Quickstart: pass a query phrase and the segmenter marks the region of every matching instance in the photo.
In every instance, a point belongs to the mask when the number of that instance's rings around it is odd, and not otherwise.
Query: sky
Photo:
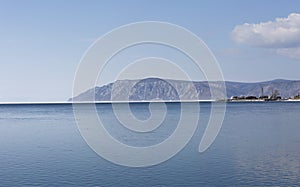
[[[68,0],[64,1],[56,0],[41,1],[35,0],[20,1],[12,0],[0,0],[0,102],[62,101],[66,100],[72,96],[73,81],[78,66],[83,56],[96,39],[116,28],[126,24],[144,21],[156,21],[167,22],[178,25],[187,29],[203,40],[215,56],[221,68],[225,80],[232,81],[255,82],[276,79],[291,79],[300,80],[300,9],[299,2],[290,0],[246,0],[242,1],[230,0],[175,1],[167,0],[135,0],[118,1],[110,0],[89,1],[79,0]],[[159,45],[156,50],[150,50],[156,46],[141,46],[130,54],[130,49],[124,53],[122,59],[126,56],[144,57],[146,55],[162,55],[167,53],[166,57],[171,58],[178,55],[168,49],[159,50],[163,47]],[[101,86],[114,80],[108,73],[116,74],[121,70],[112,65],[107,74],[98,81]],[[202,80],[203,76],[199,75],[197,80]]]

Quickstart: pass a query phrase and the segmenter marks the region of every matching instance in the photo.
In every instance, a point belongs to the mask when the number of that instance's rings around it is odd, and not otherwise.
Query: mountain
[[[284,98],[294,97],[294,96],[299,94],[300,92],[300,81],[298,80],[289,80],[277,79],[275,80],[262,82],[250,83],[230,82],[226,82],[226,86],[227,94],[228,97],[236,95],[237,96],[242,96],[240,95],[249,96],[261,96],[262,92],[262,87],[263,89],[263,94],[266,95],[270,96],[274,90],[278,90],[281,96]]]
[[[148,101],[153,100],[208,100],[223,99],[225,98],[224,94],[220,88],[221,82],[210,82],[204,81],[194,82],[178,80],[165,80],[157,78],[148,78],[140,80],[121,80],[99,87],[92,88],[69,100],[78,101],[121,101],[131,100],[136,101],[144,100]],[[288,80],[276,79],[276,80],[261,82],[249,83],[225,81],[226,91],[226,97],[229,98],[232,96],[261,96],[263,87],[263,95],[271,95],[274,90],[278,90],[280,95],[284,98],[292,97],[299,94],[300,90],[300,81],[296,80]],[[217,97],[212,98],[212,94]]]

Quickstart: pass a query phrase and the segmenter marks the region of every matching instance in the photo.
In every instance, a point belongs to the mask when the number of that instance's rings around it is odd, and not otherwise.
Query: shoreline
[[[0,102],[0,105],[24,105],[29,104],[27,105],[33,104],[31,105],[37,104],[35,105],[44,104],[117,104],[136,103],[186,103],[205,102],[220,102],[216,100],[169,100],[163,101],[157,100],[152,101],[142,100],[140,101],[77,101],[73,102],[71,101],[45,102]],[[223,100],[222,102],[224,102]]]
[[[289,99],[285,100],[228,100],[226,101],[231,103],[238,102],[264,102],[268,103],[271,102],[269,103],[276,102],[300,102],[300,99]]]
[[[148,103],[196,103],[194,102],[203,103],[252,103],[268,103],[287,102],[300,102],[300,99],[291,99],[289,100],[276,100],[272,101],[258,100],[212,100],[179,100],[153,101],[148,101],[144,100],[140,101],[95,101],[78,101],[74,102],[70,101],[66,101],[48,102],[0,102],[0,105],[49,105],[54,104],[52,105],[58,104],[56,105],[63,104],[112,104],[123,104],[130,103],[128,104]]]

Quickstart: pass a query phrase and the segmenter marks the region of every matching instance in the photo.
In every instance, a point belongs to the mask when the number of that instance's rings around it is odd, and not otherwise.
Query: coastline
[[[65,101],[45,102],[0,102],[0,105],[49,105],[54,104],[52,105],[58,104],[56,105],[63,104],[124,104],[128,103],[130,104],[149,103],[198,103],[225,103],[223,102],[230,103],[269,103],[288,102],[300,102],[300,99],[291,99],[287,100],[276,100],[272,101],[258,100],[212,100],[175,100],[157,101],[159,100],[149,101],[144,100],[138,101],[78,101],[74,102],[70,101]]]
[[[262,103],[267,102],[267,103],[271,102],[269,103],[276,102],[300,102],[300,99],[292,99],[282,100],[284,99],[280,100],[245,100],[247,99],[243,100],[229,100],[231,99],[227,100],[227,102],[233,103],[238,102],[236,103],[241,102],[264,102]]]

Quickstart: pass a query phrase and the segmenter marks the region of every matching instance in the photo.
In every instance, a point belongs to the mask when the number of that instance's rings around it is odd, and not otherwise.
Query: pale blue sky
[[[0,2],[0,102],[9,101],[63,101],[71,97],[73,80],[76,69],[82,56],[95,39],[115,28],[125,24],[140,21],[165,21],[185,27],[194,33],[204,41],[215,55],[221,67],[226,80],[245,81],[249,82],[281,78],[290,79],[300,79],[300,56],[299,43],[296,37],[296,47],[290,48],[278,49],[275,44],[261,47],[259,43],[251,43],[251,35],[244,37],[248,32],[248,28],[242,27],[237,32],[240,38],[236,38],[232,36],[234,28],[245,23],[256,24],[263,22],[273,21],[277,18],[286,18],[292,13],[300,13],[299,1],[285,0],[280,1],[270,0],[246,0],[242,1],[230,0],[176,1],[158,0],[144,1],[140,0],[134,1],[100,1],[85,1],[73,0],[67,1],[53,0],[45,1],[31,0],[21,1],[8,0]],[[101,82],[110,82],[109,78]]]

